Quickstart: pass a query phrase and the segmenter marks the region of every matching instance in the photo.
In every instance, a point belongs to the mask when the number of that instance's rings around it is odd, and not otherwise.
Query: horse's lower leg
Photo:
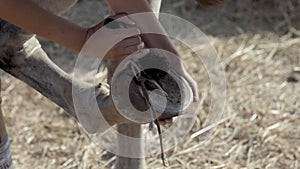
[[[70,103],[72,103],[71,94],[65,91],[68,88],[72,88],[71,79],[68,75],[53,63],[48,57],[46,53],[42,50],[38,41],[33,37],[25,43],[24,47],[16,47],[8,48],[7,50],[1,51],[0,56],[0,66],[3,70],[21,80],[29,85],[63,108],[69,113],[75,117],[74,109]]]
[[[144,147],[143,142],[138,138],[142,138],[142,130],[141,125],[137,124],[123,124],[117,126],[118,133],[120,134],[118,138],[118,153],[122,154],[126,154],[129,156],[133,156],[133,155],[138,158],[134,158],[123,156],[118,156],[116,161],[116,165],[115,169],[146,169],[146,162],[144,156]],[[123,136],[128,136],[129,138],[125,137]]]
[[[142,140],[138,138],[142,138],[142,128],[140,124],[135,124],[131,123],[129,124],[121,124],[117,125],[118,136],[117,139],[117,157],[115,167],[115,169],[146,169],[146,162],[144,156],[144,146]],[[111,80],[114,73],[119,63],[111,61],[107,63],[108,73],[107,77],[108,81],[108,83],[111,83]],[[132,158],[135,157],[137,158]]]
[[[38,41],[33,36],[21,47],[17,44],[12,47],[0,48],[0,68],[26,83],[35,89],[68,112],[74,117],[77,117],[75,111],[72,94],[73,90],[90,91],[96,93],[98,107],[108,123],[112,125],[116,123],[126,121],[117,111],[114,107],[109,95],[109,90],[104,84],[96,87],[78,80],[72,80],[71,76],[66,73],[62,70],[49,59],[47,55],[42,49]],[[86,115],[87,119],[87,123],[82,125],[90,132],[95,132],[104,129],[96,127],[101,123],[90,115],[96,115],[100,113],[98,110],[91,110],[84,99],[81,103],[79,98],[78,104],[83,104],[78,107],[87,108],[81,110],[80,114]]]

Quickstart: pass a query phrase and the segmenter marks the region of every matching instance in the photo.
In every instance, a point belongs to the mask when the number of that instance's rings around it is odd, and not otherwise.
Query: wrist
[[[149,48],[156,48],[160,49],[165,50],[174,54],[178,56],[179,56],[179,54],[176,49],[175,47],[166,35],[156,34],[145,34],[141,36],[144,42],[148,49]]]
[[[89,37],[89,29],[87,28],[81,28],[78,39],[80,39],[78,42],[78,44],[75,50],[78,52],[82,51],[81,50],[84,46]]]

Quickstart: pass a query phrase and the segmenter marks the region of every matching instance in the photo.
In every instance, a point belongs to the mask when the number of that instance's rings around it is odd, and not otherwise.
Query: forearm
[[[70,22],[43,9],[36,4],[30,0],[0,0],[0,17],[5,20],[27,31],[38,35],[58,43],[68,48],[72,49],[79,52],[81,48],[85,41],[85,34],[86,30],[85,29]]]
[[[156,17],[153,13],[151,14],[152,11],[150,6],[146,0],[107,0],[107,2],[111,9],[114,13],[126,12],[128,14],[133,14],[138,13],[149,12],[148,14],[144,14],[130,15],[130,18],[134,21],[141,31],[142,34],[145,33],[155,33],[153,34],[145,34],[141,36],[143,37],[142,38],[148,48],[158,48],[166,50],[178,55],[178,54],[174,46],[171,42],[167,36],[165,31],[164,30]]]

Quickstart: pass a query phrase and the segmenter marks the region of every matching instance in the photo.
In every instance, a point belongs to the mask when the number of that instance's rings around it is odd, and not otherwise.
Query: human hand
[[[121,60],[135,52],[139,51],[144,49],[144,44],[140,36],[140,30],[136,27],[134,22],[127,17],[126,14],[120,13],[122,14],[117,14],[109,17],[103,21],[96,25],[86,30],[86,43],[84,47],[84,51],[93,56],[98,57],[103,57],[106,59],[117,60]]]
[[[173,51],[174,53],[158,50],[156,50],[157,55],[160,56],[165,57],[168,63],[170,64],[171,68],[185,79],[189,85],[192,91],[193,95],[193,99],[194,101],[198,101],[199,100],[198,87],[197,83],[190,74],[191,73],[188,73],[184,66],[184,64],[182,58],[178,52],[177,51]]]
[[[189,84],[192,90],[193,94],[194,101],[198,101],[199,100],[198,87],[197,83],[192,77],[186,70],[182,65],[181,67],[175,68],[175,72],[176,70]]]
[[[175,61],[170,62],[173,69],[186,80],[191,88],[193,94],[193,98],[194,102],[198,101],[199,100],[198,87],[197,83],[196,82],[192,77],[186,70],[183,65],[182,59],[180,57],[180,61],[179,59],[176,64],[173,64],[171,63]]]

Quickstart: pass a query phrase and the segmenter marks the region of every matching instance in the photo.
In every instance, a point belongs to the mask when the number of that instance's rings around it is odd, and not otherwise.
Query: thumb
[[[135,36],[139,36],[140,34],[140,30],[138,28],[134,27],[129,27],[131,28],[124,28],[112,29],[112,35],[117,35],[119,40],[120,41],[126,38],[132,37]]]

